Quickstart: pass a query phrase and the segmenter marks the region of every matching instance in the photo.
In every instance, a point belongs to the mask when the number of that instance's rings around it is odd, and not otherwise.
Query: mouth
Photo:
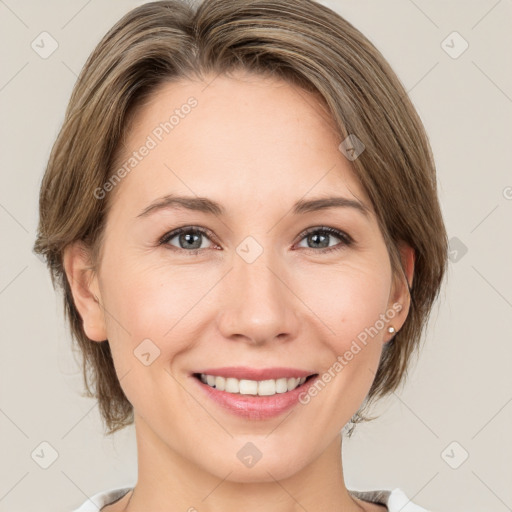
[[[271,396],[292,391],[300,387],[310,380],[319,374],[311,374],[306,377],[282,377],[275,379],[266,379],[260,380],[244,379],[204,373],[194,373],[193,376],[204,384],[212,388],[232,394],[259,396]]]
[[[272,418],[281,414],[300,403],[300,398],[319,377],[318,373],[290,368],[253,369],[245,367],[231,367],[227,368],[205,369],[199,372],[192,373],[191,376],[205,395],[224,411],[252,420],[260,420]]]

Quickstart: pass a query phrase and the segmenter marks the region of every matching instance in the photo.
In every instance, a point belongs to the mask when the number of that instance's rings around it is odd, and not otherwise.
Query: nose
[[[300,303],[287,282],[290,278],[276,259],[268,252],[264,251],[254,262],[249,263],[237,255],[234,259],[233,268],[223,281],[224,288],[218,316],[218,326],[225,338],[243,342],[253,345],[261,345],[279,340],[288,341],[296,337],[299,327],[299,322],[296,309]]]

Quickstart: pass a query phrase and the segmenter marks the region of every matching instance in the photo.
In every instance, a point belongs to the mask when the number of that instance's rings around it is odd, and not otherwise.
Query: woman
[[[85,386],[97,400],[109,434],[134,422],[138,449],[138,480],[135,486],[99,492],[77,510],[129,511],[207,510],[326,511],[424,511],[398,488],[386,491],[348,491],[341,456],[342,433],[349,436],[376,400],[393,392],[403,381],[445,274],[447,247],[446,233],[437,197],[435,167],[425,130],[403,87],[378,50],[353,26],[329,9],[310,0],[207,0],[197,7],[175,1],[149,3],[131,11],[108,32],[87,61],[75,87],[41,187],[39,234],[34,249],[47,258],[54,282],[63,288],[65,309],[74,336],[83,354]]]

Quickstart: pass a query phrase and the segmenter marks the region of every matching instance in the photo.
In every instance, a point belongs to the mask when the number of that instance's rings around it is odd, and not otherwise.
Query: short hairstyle
[[[96,193],[113,175],[131,116],[160,85],[206,74],[229,74],[239,69],[279,79],[316,95],[343,140],[354,133],[364,145],[364,150],[356,159],[348,159],[352,170],[371,200],[390,258],[393,275],[405,276],[398,248],[402,240],[415,250],[414,284],[407,283],[411,299],[409,314],[402,328],[384,347],[378,369],[364,405],[368,407],[378,398],[391,394],[405,379],[412,355],[416,352],[433,304],[439,293],[447,263],[447,236],[438,200],[434,159],[423,125],[402,84],[380,52],[362,33],[340,15],[313,0],[207,0],[199,4],[171,0],[148,3],[131,10],[110,29],[90,55],[75,84],[62,126],[51,152],[40,190],[39,222],[34,251],[46,258],[53,284],[63,290],[65,316],[82,355],[83,378],[88,397],[97,398],[101,415],[110,434],[133,423],[133,407],[124,394],[115,371],[108,341],[92,342],[85,334],[63,266],[63,250],[72,242],[80,240],[91,249],[91,269],[99,259],[106,218],[113,193],[99,200]],[[369,420],[362,414],[363,408],[350,420],[353,424]]]

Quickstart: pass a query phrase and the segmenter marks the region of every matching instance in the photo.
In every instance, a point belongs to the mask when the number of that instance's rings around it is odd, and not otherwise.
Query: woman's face
[[[94,328],[84,313],[84,327],[92,339],[108,339],[121,385],[135,412],[137,431],[161,451],[186,460],[216,477],[242,482],[285,478],[316,460],[357,410],[371,387],[384,343],[391,339],[387,326],[401,327],[407,312],[397,313],[396,303],[406,303],[403,288],[394,285],[388,253],[369,200],[352,173],[331,120],[314,97],[287,84],[253,75],[236,75],[237,79],[220,76],[207,82],[184,81],[162,86],[137,114],[128,131],[120,166],[130,169],[111,192],[112,206],[108,215],[101,261],[91,285],[104,309],[104,327]],[[201,373],[210,373],[209,381],[222,387],[223,377],[229,377],[228,390],[215,389],[195,376]],[[291,378],[317,374],[295,391],[283,391],[297,383]],[[326,207],[313,201],[333,197],[340,203]],[[240,379],[244,392],[255,393],[258,388],[265,396],[235,393]],[[179,195],[188,201],[170,202]]]

